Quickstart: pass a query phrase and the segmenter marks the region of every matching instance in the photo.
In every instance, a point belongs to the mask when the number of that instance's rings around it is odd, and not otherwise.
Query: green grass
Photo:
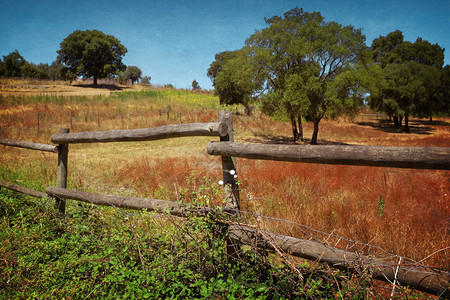
[[[129,101],[130,99],[141,100],[145,100],[151,102],[156,103],[161,101],[169,104],[173,103],[186,104],[190,106],[213,109],[218,109],[221,107],[218,100],[217,96],[213,95],[213,93],[204,93],[184,90],[170,89],[161,89],[157,90],[129,91],[115,93],[110,97],[113,98],[120,99],[124,101]]]
[[[0,272],[3,278],[0,282],[0,299],[159,299],[163,298],[178,299],[275,299],[352,297],[356,299],[365,296],[369,287],[366,282],[355,286],[344,274],[329,269],[313,268],[305,263],[295,272],[274,256],[244,248],[240,261],[227,260],[224,237],[214,233],[214,223],[210,217],[193,217],[183,220],[158,216],[145,212],[140,213],[92,206],[87,204],[72,204],[65,219],[58,216],[53,208],[53,200],[37,200],[0,189]]]

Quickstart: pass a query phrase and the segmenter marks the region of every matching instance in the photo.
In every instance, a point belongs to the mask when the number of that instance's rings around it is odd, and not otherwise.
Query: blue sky
[[[247,38],[257,30],[265,27],[264,18],[282,14],[287,11],[298,6],[306,11],[320,11],[327,21],[333,20],[345,25],[351,25],[362,29],[366,37],[366,43],[370,45],[373,39],[399,29],[404,33],[405,39],[413,42],[419,37],[446,48],[445,55],[445,64],[450,64],[450,0],[429,0],[425,1],[409,0],[308,0],[302,1],[280,0],[220,0],[194,0],[188,1],[166,0],[135,0],[129,1],[119,0],[79,0],[75,1],[57,0],[0,0],[0,56],[4,56],[17,49],[26,60],[35,63],[50,63],[55,60],[60,43],[71,33],[76,30],[96,29],[117,37],[128,50],[124,60],[125,65],[136,65],[147,75],[152,76],[152,83],[161,84],[171,83],[179,88],[190,88],[192,82],[195,78],[202,88],[212,88],[210,79],[206,76],[206,72],[216,53],[241,48]]]

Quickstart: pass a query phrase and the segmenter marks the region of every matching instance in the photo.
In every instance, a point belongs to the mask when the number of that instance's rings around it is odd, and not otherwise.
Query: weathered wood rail
[[[450,170],[450,148],[438,147],[397,147],[346,145],[295,145],[251,144],[222,142],[210,142],[207,147],[208,154],[253,159],[284,161],[308,163],[348,165],[385,167],[443,170]]]
[[[136,141],[148,141],[178,137],[199,136],[226,136],[228,132],[227,124],[222,122],[217,122],[215,123],[203,123],[181,124],[166,125],[152,128],[122,130],[98,131],[71,133],[63,133],[55,134],[51,137],[51,141],[58,144],[87,143],[125,142]]]
[[[85,192],[54,187],[47,187],[46,192],[49,196],[59,198],[65,198],[102,206],[111,206],[126,209],[141,210],[145,209],[149,211],[153,211],[159,213],[163,213],[181,217],[185,217],[188,215],[197,214],[195,215],[205,214],[211,211],[211,209],[206,207],[202,208],[189,207],[188,205],[179,203],[172,201],[147,198],[128,197],[124,196],[106,195]]]
[[[13,140],[2,138],[0,138],[0,144],[8,146],[16,147],[34,150],[42,151],[47,152],[58,153],[58,149],[57,146],[52,145],[42,144],[30,142]]]
[[[224,211],[239,214],[239,194],[235,180],[229,171],[236,170],[235,157],[254,159],[311,163],[406,168],[444,170],[450,170],[450,148],[430,147],[339,146],[335,145],[320,146],[298,145],[271,145],[234,143],[232,115],[228,112],[219,112],[219,122],[169,125],[152,128],[71,133],[65,128],[50,138],[57,146],[11,140],[0,138],[0,144],[35,150],[58,153],[57,187],[46,187],[46,194],[0,180],[0,186],[12,190],[39,198],[50,197],[55,198],[59,211],[64,215],[66,198],[98,205],[103,205],[131,209],[142,209],[184,217],[193,214],[208,214],[214,210],[206,207],[198,208],[166,200],[94,194],[66,189],[68,166],[68,145],[74,143],[96,143],[142,141],[191,136],[220,136],[220,142],[210,142],[207,146],[208,154],[222,156],[222,164],[227,202]],[[228,227],[229,238],[244,244],[255,245],[271,250],[279,249],[290,255],[326,263],[334,267],[355,270],[364,269],[376,279],[391,282],[395,279],[400,283],[428,293],[439,294],[446,298],[450,297],[450,274],[445,272],[440,273],[417,266],[398,266],[390,260],[371,257],[358,253],[331,247],[319,242],[301,239],[258,230],[250,225],[230,223],[222,220],[216,220]]]
[[[3,180],[0,180],[0,187],[1,187],[24,194],[38,198],[43,198],[47,197],[47,194],[31,189],[18,185],[17,184],[9,183]]]
[[[263,231],[243,225],[229,225],[228,232],[230,238],[251,246],[257,245],[262,248],[275,250],[275,247],[290,255],[316,261],[322,262],[339,269],[356,270],[363,270],[371,274],[373,278],[384,281],[393,282],[396,280],[404,286],[411,286],[419,290],[432,294],[443,293],[444,297],[450,297],[450,275],[446,273],[439,274],[434,271],[414,266],[399,266],[395,263],[389,260],[372,257],[346,250],[330,247],[322,243],[314,241],[301,239]]]

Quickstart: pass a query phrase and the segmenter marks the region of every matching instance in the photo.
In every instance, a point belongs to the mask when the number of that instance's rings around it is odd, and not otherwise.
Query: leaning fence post
[[[58,144],[58,161],[57,178],[57,182],[56,184],[58,188],[67,188],[67,177],[68,155],[68,144]],[[63,198],[56,198],[56,205],[59,212],[64,215],[65,211],[66,200]],[[69,133],[70,130],[67,128],[60,128],[59,133]]]

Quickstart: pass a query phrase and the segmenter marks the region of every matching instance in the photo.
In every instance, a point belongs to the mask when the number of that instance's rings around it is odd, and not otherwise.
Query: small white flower
[[[234,174],[234,178],[237,178],[239,176],[235,175]]]
[[[228,172],[232,175],[235,175],[236,174],[235,170],[230,170],[230,172]]]
[[[218,185],[223,185],[225,183],[221,180],[220,179],[218,183],[220,184]]]

